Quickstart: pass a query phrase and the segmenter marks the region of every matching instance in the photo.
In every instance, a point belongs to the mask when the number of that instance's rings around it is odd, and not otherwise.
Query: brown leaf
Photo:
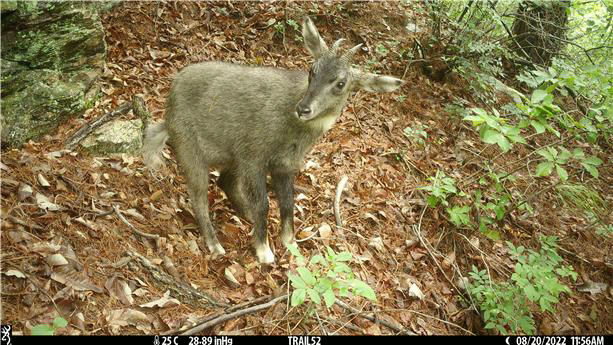
[[[25,279],[26,277],[22,272],[17,270],[12,269],[2,273],[6,275],[7,276],[13,276],[19,278]]]
[[[155,201],[159,199],[162,195],[163,194],[162,190],[157,190],[157,191],[153,193],[150,197],[150,201]]]
[[[174,264],[170,258],[170,257],[165,255],[163,258],[163,264],[168,273],[172,275],[175,279],[181,280],[181,276],[178,271]]]
[[[30,246],[30,251],[31,251],[35,252],[44,256],[58,252],[61,248],[61,245],[56,244],[49,242],[42,241],[34,243]]]
[[[382,334],[379,326],[377,323],[373,324],[367,328],[366,327],[365,332],[369,335],[380,335]]]
[[[40,173],[37,175],[37,179],[39,183],[42,187],[50,187],[50,185],[46,178],[41,174]]]
[[[45,260],[49,265],[54,266],[58,266],[67,265],[68,261],[65,259],[63,255],[59,254],[53,254],[48,256],[47,256]]]
[[[22,183],[21,183],[18,188],[18,197],[19,201],[22,201],[29,197],[33,195],[32,187],[26,184]]]
[[[321,224],[318,230],[321,238],[323,239],[327,239],[331,237],[332,233],[332,232],[331,228],[329,224],[324,222],[324,223]]]
[[[58,267],[51,275],[51,279],[52,279],[67,286],[69,286],[78,291],[83,291],[90,290],[98,293],[102,293],[103,289],[90,282],[89,278],[81,273],[74,270],[70,268],[67,265]]]
[[[448,268],[455,262],[455,252],[452,252],[442,261],[443,267]]]
[[[137,310],[131,309],[118,309],[110,312],[105,318],[110,329],[112,334],[119,334],[120,327],[129,326],[134,326],[138,329],[146,333],[150,333],[152,325],[150,321],[146,314]]]
[[[245,272],[245,278],[247,285],[250,285],[254,283],[254,279],[253,275],[249,272]]]
[[[163,296],[159,299],[148,303],[142,304],[141,303],[140,307],[148,308],[152,308],[157,307],[162,308],[176,306],[181,304],[177,299],[171,298],[169,297],[170,293],[170,291],[166,291]]]
[[[72,318],[71,319],[71,324],[75,326],[83,332],[85,332],[85,329],[84,316],[82,312],[77,312],[79,313],[74,314]]]
[[[122,211],[122,213],[124,213],[141,221],[145,221],[146,220],[144,216],[138,212],[133,208],[131,208],[125,211]]]
[[[369,241],[368,246],[370,248],[375,249],[380,252],[385,252],[385,246],[384,246],[382,238],[379,236],[373,238]]]
[[[105,287],[111,295],[115,297],[119,300],[125,305],[131,305],[134,301],[132,295],[132,291],[126,281],[120,278],[116,275],[114,275],[105,282]]]
[[[224,275],[226,279],[230,284],[232,287],[236,288],[240,286],[241,285],[236,278],[231,266],[224,268]]]
[[[39,208],[43,210],[52,211],[57,211],[61,209],[61,207],[60,206],[56,204],[51,202],[46,196],[40,193],[37,193],[35,199],[36,197],[36,202]]]

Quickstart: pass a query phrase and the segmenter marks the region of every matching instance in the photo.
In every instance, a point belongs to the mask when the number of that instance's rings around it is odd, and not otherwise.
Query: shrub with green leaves
[[[559,295],[564,292],[570,293],[570,289],[559,281],[558,277],[570,277],[575,281],[577,276],[571,266],[564,266],[561,259],[556,250],[556,236],[541,236],[541,248],[538,252],[521,246],[515,247],[512,243],[507,242],[511,256],[516,261],[515,270],[509,281],[501,282],[492,281],[486,270],[479,270],[474,265],[466,288],[474,301],[478,306],[485,322],[485,329],[495,329],[501,334],[515,334],[519,333],[534,334],[535,330],[531,309],[537,305],[541,311],[555,312],[554,305],[559,302]]]
[[[424,130],[428,127],[423,125],[419,125],[414,128],[410,127],[404,128],[403,132],[405,136],[411,143],[411,144],[416,145],[421,147],[425,146],[425,141],[428,137],[427,132]]]
[[[289,251],[296,259],[298,266],[296,270],[297,274],[292,273],[288,275],[291,284],[294,289],[291,296],[291,306],[299,306],[308,300],[320,306],[322,298],[327,308],[329,308],[335,303],[337,296],[344,297],[348,296],[352,294],[364,297],[372,301],[376,301],[376,296],[374,290],[367,284],[356,278],[351,268],[346,264],[352,260],[352,254],[348,252],[337,253],[331,248],[327,246],[326,255],[317,254],[312,257],[308,262],[300,252],[297,246],[294,244],[288,247]]]
[[[68,325],[68,321],[61,317],[56,317],[51,325],[47,324],[40,324],[32,327],[31,334],[34,335],[54,335],[57,330],[65,327]]]
[[[464,120],[472,122],[473,127],[477,128],[482,141],[489,144],[497,144],[505,153],[511,149],[513,143],[521,143],[525,144],[526,142],[521,134],[521,130],[518,127],[508,124],[508,120],[502,117],[496,109],[493,109],[491,114],[480,108],[472,108],[473,115],[468,115],[464,117]]]
[[[595,156],[590,156],[586,157],[582,149],[577,148],[572,153],[564,147],[558,146],[559,151],[552,147],[547,147],[536,152],[546,160],[542,162],[536,167],[535,175],[540,176],[547,176],[551,174],[554,166],[559,177],[562,181],[566,181],[568,178],[568,173],[564,167],[571,158],[577,160],[585,170],[591,174],[594,178],[598,178],[599,175],[597,167],[603,163],[602,160]]]
[[[455,181],[453,178],[449,177],[443,172],[439,170],[436,175],[427,179],[433,183],[427,186],[417,188],[420,190],[424,190],[430,192],[427,198],[427,202],[430,207],[436,207],[439,203],[445,206],[448,206],[447,198],[453,195],[458,194],[458,190],[455,185]]]

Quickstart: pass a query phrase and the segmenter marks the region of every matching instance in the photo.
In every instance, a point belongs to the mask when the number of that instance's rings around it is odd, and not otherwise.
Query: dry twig
[[[107,113],[97,118],[83,126],[72,135],[67,142],[66,147],[71,150],[81,141],[88,135],[103,124],[115,118],[120,115],[128,112],[132,107],[132,102],[125,102],[115,110]]]
[[[386,320],[380,319],[374,316],[366,315],[365,312],[356,309],[352,307],[337,299],[335,303],[345,309],[350,311],[355,314],[360,316],[373,322],[378,323],[391,329],[402,334],[413,335],[418,335],[410,330],[399,328],[399,327],[388,322]]]
[[[261,310],[266,309],[270,307],[279,302],[286,300],[288,297],[288,295],[283,295],[269,301],[268,303],[260,304],[231,313],[222,315],[212,320],[205,322],[185,331],[180,335],[191,335],[202,332],[202,331],[212,327],[223,322],[248,314],[257,312]]]
[[[159,235],[145,233],[140,231],[133,226],[133,225],[129,223],[121,213],[118,206],[113,204],[113,208],[115,212],[121,221],[125,224],[136,234],[141,236],[144,237],[157,240],[159,237]]]
[[[337,227],[342,227],[342,221],[340,213],[340,205],[341,195],[344,188],[349,178],[345,175],[343,175],[337,186],[336,191],[334,203],[333,208],[334,206],[334,211],[336,222]]]
[[[34,223],[29,223],[21,220],[13,216],[10,216],[9,214],[8,219],[14,223],[21,225],[25,227],[28,227],[32,229],[40,231],[44,231],[46,229]]]

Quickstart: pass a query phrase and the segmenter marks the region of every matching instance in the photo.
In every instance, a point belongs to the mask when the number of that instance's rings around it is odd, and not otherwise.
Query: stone
[[[138,119],[136,120],[114,120],[103,125],[83,140],[80,145],[84,150],[97,155],[107,155],[113,153],[135,153],[142,147],[142,121]]]

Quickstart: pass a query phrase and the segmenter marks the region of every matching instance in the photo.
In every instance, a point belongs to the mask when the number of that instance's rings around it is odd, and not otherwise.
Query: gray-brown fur
[[[303,34],[307,48],[316,58],[310,73],[266,67],[254,67],[218,62],[206,62],[186,67],[175,78],[168,101],[165,122],[151,127],[147,132],[143,152],[146,164],[154,168],[162,163],[160,152],[168,138],[176,153],[177,160],[186,178],[193,208],[207,247],[215,254],[225,254],[224,248],[219,244],[208,214],[208,168],[219,168],[221,172],[219,183],[239,214],[254,222],[254,245],[258,261],[271,264],[275,259],[268,245],[267,228],[268,201],[266,189],[266,176],[271,175],[273,188],[280,204],[282,242],[287,245],[294,239],[293,216],[293,181],[305,155],[338,118],[351,90],[360,88],[372,91],[389,92],[403,84],[399,79],[360,72],[350,67],[351,56],[357,51],[357,46],[341,55],[339,51],[340,40],[329,51],[310,19],[306,18],[303,24]]]

